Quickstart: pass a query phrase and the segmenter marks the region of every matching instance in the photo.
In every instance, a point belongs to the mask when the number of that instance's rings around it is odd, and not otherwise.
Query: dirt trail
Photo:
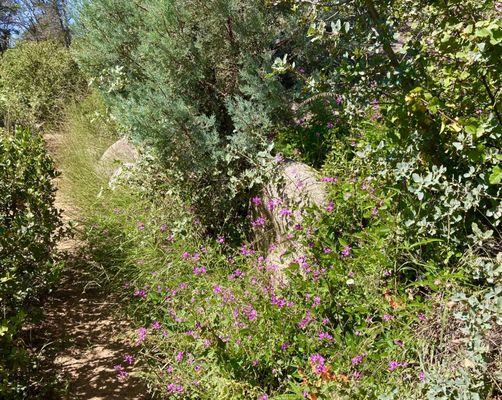
[[[86,266],[90,262],[83,253],[84,245],[77,240],[69,239],[61,244],[61,248],[69,253],[68,265],[58,286],[44,304],[44,318],[37,330],[37,342],[44,343],[44,351],[46,358],[44,374],[66,384],[68,388],[51,398],[64,400],[83,399],[96,400],[131,399],[147,399],[146,390],[133,371],[124,381],[118,379],[114,366],[120,364],[124,365],[123,356],[131,352],[131,347],[126,338],[130,328],[117,312],[119,299],[99,286],[90,275]],[[57,205],[63,212],[65,223],[74,217],[75,209],[62,194],[57,193]],[[57,147],[57,137],[47,137],[49,150],[54,151]]]

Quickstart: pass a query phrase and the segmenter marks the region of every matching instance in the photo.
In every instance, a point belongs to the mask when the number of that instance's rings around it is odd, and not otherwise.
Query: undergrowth
[[[192,209],[170,185],[169,176],[156,167],[155,156],[146,152],[139,163],[122,174],[112,187],[95,171],[98,160],[113,138],[116,127],[105,118],[95,126],[92,113],[84,112],[91,103],[83,103],[70,113],[67,136],[70,146],[65,146],[62,162],[67,182],[83,212],[82,226],[88,252],[103,280],[111,283],[124,295],[124,307],[136,325],[135,356],[117,367],[118,379],[127,379],[130,363],[139,363],[153,395],[161,398],[226,399],[467,399],[490,398],[498,394],[500,313],[500,257],[495,242],[480,237],[485,253],[474,247],[451,255],[451,247],[443,239],[408,234],[398,207],[409,196],[378,171],[379,156],[367,157],[362,149],[371,142],[354,145],[351,139],[339,139],[322,171],[328,194],[328,203],[305,212],[300,223],[293,221],[294,208],[279,199],[266,207],[280,207],[283,218],[291,218],[290,243],[304,252],[285,252],[282,267],[270,262],[242,236],[230,238],[209,235]],[[377,142],[381,133],[372,130],[368,140]],[[265,230],[271,221],[263,220]],[[266,201],[257,196],[253,202]],[[230,245],[240,240],[241,246]]]

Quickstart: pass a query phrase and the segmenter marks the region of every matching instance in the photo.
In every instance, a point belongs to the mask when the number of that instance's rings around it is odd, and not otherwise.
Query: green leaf
[[[4,336],[7,333],[9,329],[7,325],[1,325],[0,328],[0,337]]]
[[[471,135],[475,135],[477,131],[477,127],[474,125],[468,125],[466,126],[465,127],[465,131],[469,134]]]
[[[501,169],[498,165],[493,167],[491,175],[489,177],[489,183],[493,185],[496,185],[501,183],[502,179],[502,167]]]

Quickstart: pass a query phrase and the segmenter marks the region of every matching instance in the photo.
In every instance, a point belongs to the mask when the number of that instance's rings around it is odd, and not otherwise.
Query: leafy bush
[[[367,125],[372,124],[385,132],[382,145],[387,151],[379,172],[388,174],[399,190],[405,186],[411,195],[401,199],[400,211],[410,235],[435,236],[462,247],[473,243],[467,239],[477,227],[482,231],[495,231],[500,222],[500,150],[497,144],[500,140],[501,109],[495,88],[500,86],[500,64],[501,24],[492,2],[456,1],[453,8],[448,4],[401,0],[388,5],[367,2],[348,1],[341,5],[314,5],[298,0],[289,11],[301,24],[303,37],[291,32],[287,57],[277,59],[273,66],[275,74],[282,75],[286,72],[295,75],[297,84],[291,90],[290,99],[297,104],[299,127],[281,137],[282,148],[292,147],[311,163],[320,161],[312,157],[327,156],[329,151],[298,146],[299,138],[312,138],[314,131],[326,140],[325,149],[334,143],[330,137],[350,135],[359,151],[365,151],[358,143],[366,143]],[[326,135],[328,123],[332,132]],[[374,148],[379,144],[369,141]]]
[[[2,398],[14,398],[26,389],[21,381],[28,378],[28,357],[18,333],[24,324],[32,318],[32,306],[36,304],[40,295],[54,280],[59,269],[56,253],[56,245],[63,232],[59,211],[54,206],[54,192],[53,179],[57,176],[51,158],[46,154],[42,137],[20,129],[11,134],[2,132],[0,136],[0,242],[0,304],[2,311],[0,327],[0,394]]]
[[[53,42],[22,42],[15,47],[4,52],[0,58],[0,113],[3,120],[8,124],[18,124],[22,126],[38,127],[49,127],[61,118],[65,105],[80,94],[84,87],[84,83],[77,67],[66,48]]]

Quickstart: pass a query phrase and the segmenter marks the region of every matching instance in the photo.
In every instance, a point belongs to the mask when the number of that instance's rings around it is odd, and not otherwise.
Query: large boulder
[[[263,188],[260,200],[254,200],[254,215],[256,219],[264,218],[266,226],[256,228],[257,242],[261,251],[267,255],[266,260],[267,264],[275,267],[279,271],[288,265],[298,257],[302,255],[305,250],[301,244],[292,239],[292,233],[301,226],[303,219],[303,212],[307,207],[314,206],[323,207],[327,204],[326,183],[322,181],[318,171],[301,162],[287,161],[279,164],[275,178]]]
[[[97,167],[98,171],[109,178],[113,176],[124,167],[129,167],[135,164],[139,158],[139,154],[136,148],[125,138],[121,138],[109,147],[103,154],[98,163]]]

